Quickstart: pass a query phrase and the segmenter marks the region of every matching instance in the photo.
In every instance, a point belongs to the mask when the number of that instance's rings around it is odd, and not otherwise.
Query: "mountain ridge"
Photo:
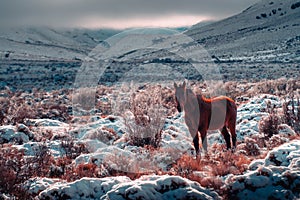
[[[238,14],[214,23],[205,26],[199,27],[195,25],[184,33],[189,36],[202,45],[213,55],[217,55],[219,57],[225,56],[229,53],[235,56],[241,56],[245,54],[249,56],[261,51],[266,51],[271,50],[278,54],[286,52],[291,53],[299,49],[300,23],[300,8],[298,4],[300,5],[300,1],[294,0],[281,1],[263,0],[251,6]],[[297,55],[293,55],[290,59],[297,58]]]

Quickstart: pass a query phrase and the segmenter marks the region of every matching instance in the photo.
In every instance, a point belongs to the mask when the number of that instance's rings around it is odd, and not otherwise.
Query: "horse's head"
[[[175,95],[175,99],[177,106],[178,113],[179,112],[181,112],[183,107],[186,100],[186,82],[184,81],[182,85],[177,85],[174,81]]]

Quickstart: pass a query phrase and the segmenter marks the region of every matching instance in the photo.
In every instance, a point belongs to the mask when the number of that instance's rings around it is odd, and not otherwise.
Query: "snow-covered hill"
[[[63,29],[44,27],[13,27],[9,28],[4,28],[0,29],[0,60],[7,58],[33,60],[47,60],[45,59],[60,60],[65,59],[65,60],[77,58],[82,59],[100,42],[119,32],[120,31],[105,29],[101,30],[79,29]]]
[[[275,57],[287,58],[293,60],[299,58],[300,32],[300,8],[298,0],[262,0],[238,14],[223,20],[207,25],[208,26],[195,25],[185,33],[201,44],[213,55],[230,59],[230,57],[241,57],[272,55]],[[267,56],[265,60],[268,60]],[[273,60],[271,57],[269,60]]]

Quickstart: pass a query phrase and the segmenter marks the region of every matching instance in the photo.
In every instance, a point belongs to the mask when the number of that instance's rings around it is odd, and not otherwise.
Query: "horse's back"
[[[219,97],[215,97],[211,99],[211,102],[214,103],[218,103],[225,104],[226,101],[227,111],[228,112],[237,112],[237,108],[236,104],[234,100],[226,96],[217,96]]]
[[[229,123],[235,123],[237,111],[237,107],[235,103],[231,98],[224,96],[217,96],[219,97],[214,97],[210,99],[202,98],[202,99],[205,103],[202,104],[202,106],[207,107],[206,110],[210,113],[208,116],[207,112],[206,115],[209,119],[209,124],[208,129],[211,130],[215,130],[223,128],[223,126],[228,124]],[[202,111],[206,108],[201,108],[201,104],[200,106],[200,114],[202,109]],[[205,118],[207,118],[202,115],[202,119],[200,120],[204,120]],[[202,112],[204,114],[205,112]]]

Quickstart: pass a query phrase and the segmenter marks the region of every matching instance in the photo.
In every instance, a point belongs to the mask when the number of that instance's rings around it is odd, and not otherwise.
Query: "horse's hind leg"
[[[194,138],[193,140],[194,148],[195,146],[196,155],[200,154],[199,153],[199,137],[198,133],[197,133]]]
[[[231,147],[231,142],[230,135],[228,131],[226,126],[224,126],[221,131],[222,134],[225,140],[227,147],[227,149],[230,149]]]
[[[201,130],[200,132],[201,134],[202,146],[206,154],[207,152],[207,145],[208,147],[207,142],[207,136],[206,138],[207,134],[207,131],[205,131]]]
[[[231,134],[232,140],[232,144],[234,149],[236,146],[236,136],[237,138],[236,131],[236,123],[234,120],[234,122],[229,124],[229,129]]]

